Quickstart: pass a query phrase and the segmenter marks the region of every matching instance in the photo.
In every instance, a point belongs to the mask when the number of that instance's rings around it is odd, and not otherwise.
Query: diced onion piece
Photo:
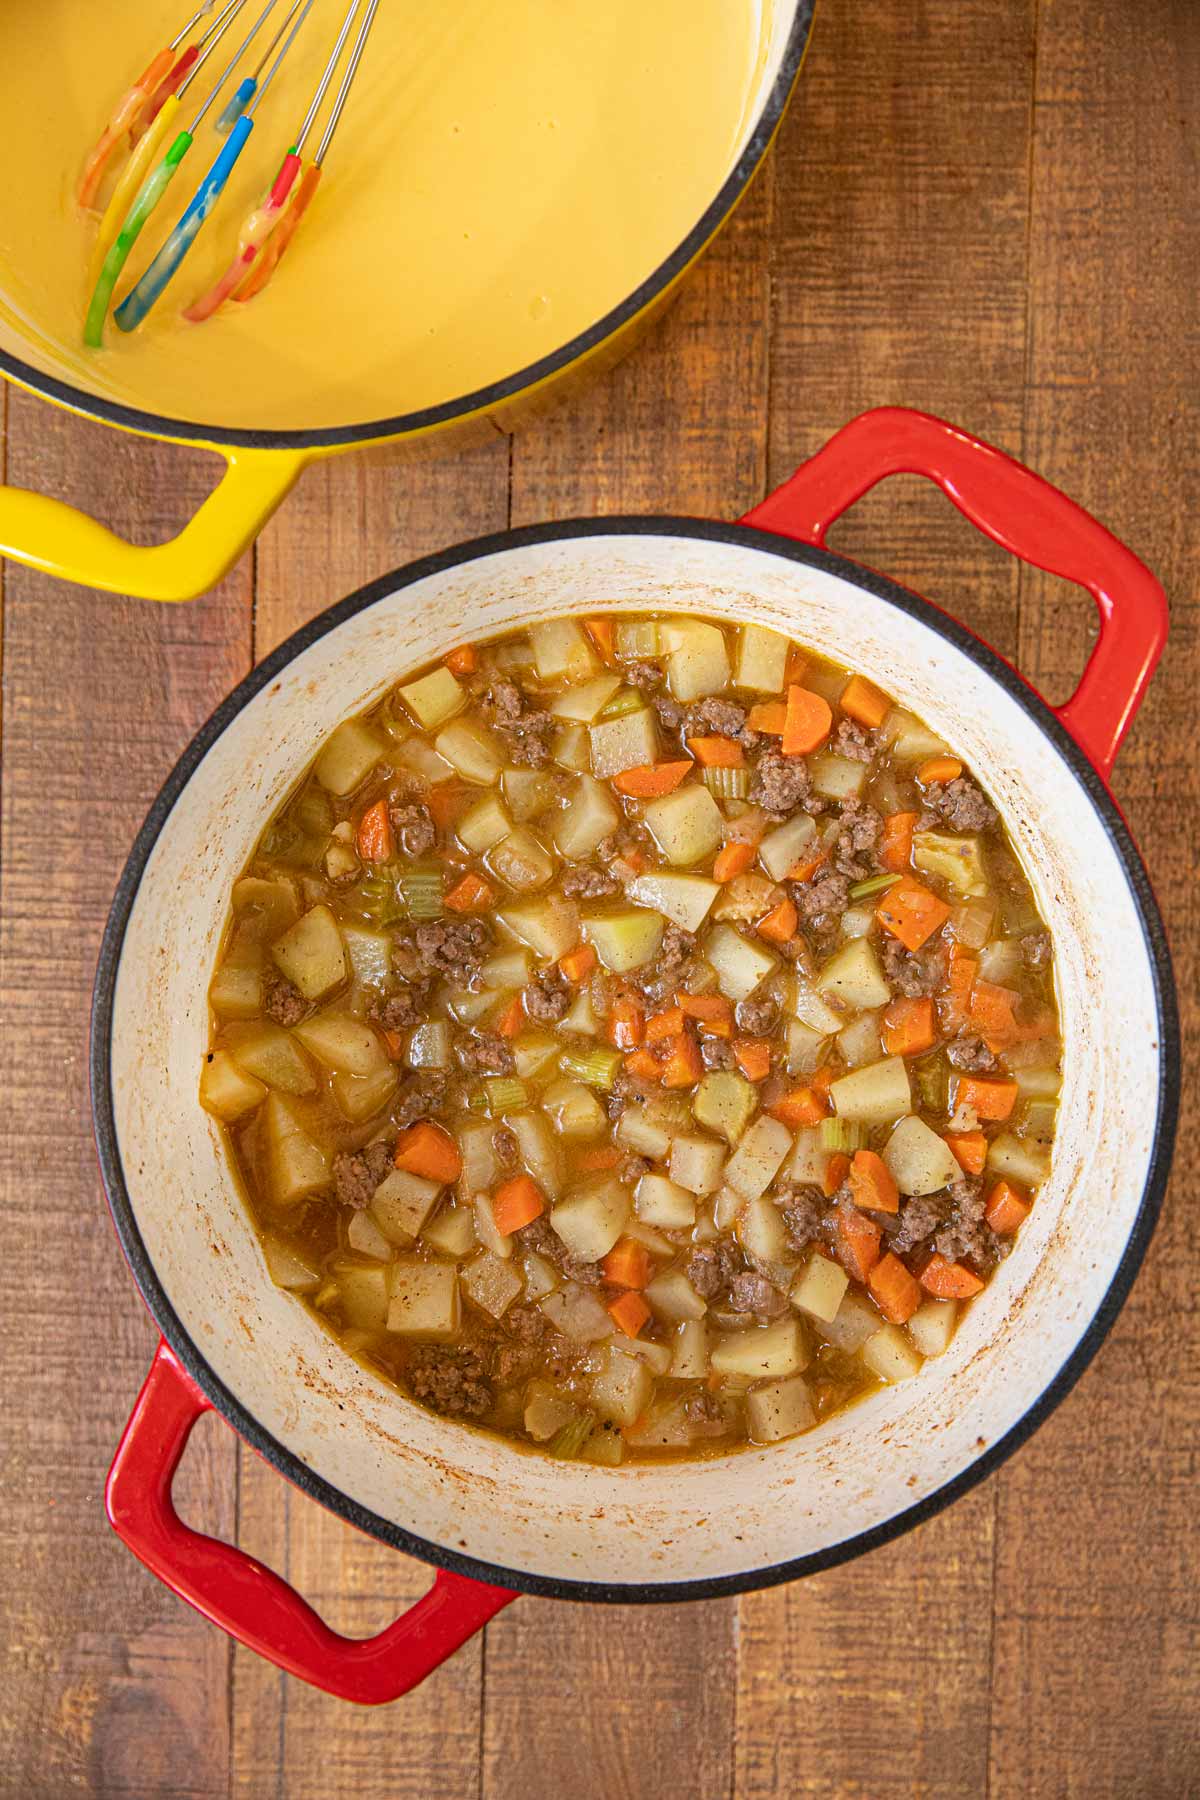
[[[627,888],[628,897],[639,904],[654,909],[686,930],[694,933],[699,930],[721,890],[719,884],[700,876],[655,872],[638,876]]]
[[[461,1311],[457,1268],[451,1264],[402,1258],[393,1263],[390,1274],[390,1301],[387,1319],[387,1331],[425,1341],[450,1341],[460,1330]]]
[[[751,1441],[759,1443],[778,1442],[810,1429],[817,1421],[807,1385],[802,1376],[796,1375],[755,1385],[745,1397]]]
[[[328,791],[340,796],[349,794],[360,786],[385,753],[386,745],[362,720],[352,719],[337,727],[323,747],[314,764],[314,773],[319,783]]]
[[[730,1375],[745,1375],[753,1378],[786,1376],[801,1373],[807,1366],[810,1359],[800,1322],[794,1318],[785,1318],[763,1328],[757,1327],[724,1335],[714,1340],[710,1359],[713,1372]]]
[[[480,1243],[497,1258],[508,1261],[513,1255],[512,1235],[501,1232],[496,1223],[493,1201],[487,1193],[479,1193],[474,1196],[472,1209],[475,1233]]]
[[[243,1070],[225,1050],[216,1050],[207,1056],[202,1066],[199,1097],[201,1105],[211,1114],[225,1122],[231,1122],[259,1105],[267,1095],[268,1089],[264,1083]]]
[[[421,727],[431,731],[443,725],[466,705],[468,696],[451,671],[443,665],[413,682],[400,685],[398,691],[405,705]]]
[[[890,1057],[851,1073],[832,1083],[829,1092],[836,1111],[841,1117],[869,1124],[882,1124],[908,1113],[911,1107],[911,1092],[908,1074],[903,1058]]]
[[[720,810],[708,788],[690,781],[672,793],[647,803],[644,813],[644,821],[667,860],[677,866],[688,866],[708,857],[716,850],[722,839],[724,823]]]
[[[530,1172],[546,1194],[553,1199],[559,1194],[561,1182],[561,1167],[559,1153],[554,1134],[545,1116],[539,1112],[522,1112],[509,1116],[507,1123],[517,1136],[522,1158]]]

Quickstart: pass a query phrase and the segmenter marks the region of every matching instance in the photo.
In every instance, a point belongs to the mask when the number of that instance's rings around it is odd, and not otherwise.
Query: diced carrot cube
[[[669,1042],[669,1053],[661,1066],[661,1081],[665,1088],[679,1088],[690,1087],[700,1080],[704,1072],[700,1051],[695,1039],[684,1032]]]
[[[732,880],[749,869],[755,861],[757,854],[756,846],[738,839],[724,844],[715,857],[713,869],[713,880],[724,883]]]
[[[646,1287],[652,1276],[653,1267],[650,1255],[645,1246],[633,1239],[625,1237],[619,1240],[600,1262],[605,1281],[613,1285],[632,1290],[640,1290]]]
[[[651,1310],[638,1292],[626,1291],[608,1304],[607,1311],[624,1335],[635,1339],[651,1316]]]
[[[855,1205],[867,1211],[894,1213],[898,1211],[899,1199],[897,1184],[880,1156],[874,1152],[861,1149],[855,1152],[850,1164],[849,1179]]]
[[[862,676],[855,674],[841,694],[839,704],[843,712],[868,729],[874,729],[880,727],[890,708],[890,701],[876,688]]]
[[[473,645],[467,644],[451,650],[443,659],[446,667],[457,677],[474,673],[478,665],[477,653]]]
[[[895,1254],[889,1251],[868,1271],[867,1282],[869,1290],[886,1319],[895,1324],[905,1324],[920,1307],[922,1297],[920,1284]]]
[[[491,884],[472,871],[468,871],[444,898],[444,905],[452,910],[463,913],[483,910],[490,906],[495,898],[495,891]]]
[[[772,1116],[792,1130],[819,1123],[829,1112],[828,1101],[811,1087],[799,1087],[785,1095],[767,1109]]]
[[[817,749],[829,736],[832,726],[832,710],[824,697],[798,685],[790,685],[787,692],[785,724],[782,740],[782,750],[785,755],[808,754]]]
[[[782,736],[786,720],[786,704],[781,701],[769,701],[755,704],[750,710],[747,721],[750,728],[764,735]]]
[[[936,755],[921,764],[916,771],[916,779],[923,787],[935,783],[947,783],[960,777],[963,772],[963,765],[958,759],[948,755]]]
[[[626,1055],[624,1066],[627,1072],[639,1080],[658,1083],[662,1079],[662,1067],[654,1055],[646,1048],[639,1048]]]
[[[990,1121],[1001,1121],[1009,1117],[1015,1104],[1019,1090],[1015,1080],[992,1079],[960,1075],[957,1082],[955,1098],[956,1106],[970,1108],[978,1118]]]
[[[944,1140],[964,1172],[973,1176],[981,1174],[985,1165],[987,1150],[987,1140],[982,1131],[947,1134]]]
[[[962,1264],[949,1261],[939,1253],[934,1253],[925,1261],[919,1277],[920,1285],[928,1294],[940,1299],[968,1299],[982,1291],[985,1282]]]
[[[605,616],[583,620],[584,627],[593,642],[603,661],[607,664],[613,664],[615,656],[615,631],[613,621]]]
[[[597,955],[591,944],[581,944],[559,960],[558,967],[567,980],[576,985],[580,984],[597,967]]]
[[[620,997],[614,1003],[608,1017],[607,1034],[610,1043],[620,1050],[634,1050],[643,1042],[645,1035],[645,1018],[641,1004],[629,997]]]
[[[758,921],[756,928],[758,934],[775,943],[787,943],[795,934],[798,924],[798,910],[795,903],[790,898],[786,898]]]
[[[999,1180],[990,1191],[985,1208],[985,1221],[997,1235],[1008,1235],[1016,1231],[1028,1216],[1031,1209],[1030,1202],[1005,1180]]]
[[[909,1056],[919,1054],[933,1046],[936,1037],[934,1006],[931,998],[908,998],[901,997],[892,1001],[882,1015],[881,1038],[887,1055]]]
[[[848,1179],[850,1168],[850,1160],[848,1156],[839,1152],[829,1154],[821,1186],[826,1197],[832,1197]]]
[[[462,1157],[456,1142],[446,1130],[430,1121],[423,1120],[401,1133],[395,1147],[393,1159],[396,1168],[446,1185],[457,1180],[462,1171]]]
[[[521,1174],[503,1183],[495,1192],[492,1203],[492,1212],[497,1231],[507,1237],[540,1216],[545,1208],[545,1197],[540,1187],[528,1174]]]
[[[386,801],[380,800],[365,810],[360,820],[356,836],[356,845],[359,857],[366,862],[387,862],[394,854],[394,838]]]
[[[865,1284],[871,1270],[879,1259],[882,1236],[881,1228],[850,1203],[842,1203],[837,1209],[835,1240],[835,1252],[844,1269],[853,1279]]]
[[[911,866],[913,836],[918,814],[912,811],[893,813],[885,818],[878,851],[878,858],[883,868],[890,872],[903,872]]]
[[[768,1041],[743,1038],[734,1041],[733,1050],[735,1061],[748,1080],[756,1082],[766,1079],[771,1067],[771,1047]]]
[[[915,953],[950,917],[950,906],[924,885],[911,877],[906,876],[880,896],[875,915],[882,926],[908,950]]]
[[[718,735],[690,737],[686,740],[688,749],[701,766],[739,768],[744,766],[745,756],[741,746],[729,739]]]

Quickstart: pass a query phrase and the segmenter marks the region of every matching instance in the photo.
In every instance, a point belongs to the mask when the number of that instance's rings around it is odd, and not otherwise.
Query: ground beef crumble
[[[434,1410],[447,1416],[468,1418],[481,1416],[491,1409],[494,1400],[486,1363],[477,1348],[430,1345],[417,1345],[409,1353],[405,1368],[405,1378],[414,1398]]]
[[[829,744],[829,749],[834,753],[850,760],[870,762],[876,753],[878,742],[878,734],[865,728],[856,721],[844,717],[839,723]]]
[[[481,964],[493,945],[491,927],[483,919],[465,919],[456,921],[427,921],[416,926],[411,937],[400,940],[401,952],[411,951],[423,977],[443,976],[453,978],[459,986],[469,987],[477,978]]]
[[[572,865],[565,868],[560,885],[565,896],[586,899],[609,898],[620,890],[620,884],[616,879],[600,870],[583,865]]]
[[[842,803],[838,834],[831,848],[830,857],[835,869],[853,881],[863,880],[875,871],[873,853],[883,829],[883,820],[877,810],[853,797]]]
[[[623,671],[626,682],[640,690],[646,691],[660,686],[663,679],[663,673],[654,663],[643,661],[628,664]]]
[[[838,921],[848,902],[849,880],[845,874],[821,869],[808,883],[790,883],[790,891],[802,918],[819,931],[827,930]]]
[[[379,1185],[393,1169],[394,1144],[380,1140],[372,1143],[358,1151],[336,1155],[333,1164],[333,1175],[336,1200],[359,1211],[369,1205]]]
[[[681,732],[685,739],[698,736],[720,736],[738,743],[747,751],[755,750],[760,742],[759,734],[748,727],[746,709],[735,702],[712,697],[692,704],[685,710]]]
[[[772,748],[762,753],[753,772],[749,795],[751,803],[757,805],[773,819],[784,820],[799,808],[815,814],[825,810],[825,802],[813,794],[811,777],[803,758],[798,756],[785,757],[781,752]]]
[[[560,970],[553,966],[536,974],[525,990],[524,999],[525,1011],[532,1021],[539,1024],[554,1023],[562,1019],[571,1005],[571,988]]]
[[[556,722],[548,712],[531,706],[515,683],[505,680],[496,680],[486,692],[480,701],[481,711],[503,740],[513,763],[534,767],[544,766],[550,759],[549,739]]]
[[[389,816],[397,846],[403,854],[412,857],[420,857],[432,849],[437,841],[437,829],[427,808],[422,805],[391,806]]]
[[[701,1298],[710,1301],[729,1285],[744,1268],[744,1261],[737,1247],[725,1239],[715,1243],[697,1246],[688,1257],[685,1267],[687,1278]]]
[[[729,1304],[734,1310],[752,1313],[758,1318],[769,1319],[778,1317],[788,1309],[789,1301],[764,1275],[752,1270],[746,1270],[735,1275],[729,1287]]]
[[[998,1067],[997,1059],[981,1037],[964,1036],[957,1039],[947,1047],[947,1057],[954,1066],[969,1073],[989,1073]]]
[[[822,1190],[814,1184],[788,1183],[776,1191],[774,1198],[782,1211],[784,1227],[791,1246],[799,1252],[821,1235],[821,1225],[828,1205]]]
[[[735,1021],[740,1030],[754,1037],[764,1036],[774,1030],[779,1018],[779,1004],[774,998],[766,997],[755,999],[752,995],[737,1001],[735,1009]]]
[[[481,1032],[461,1035],[455,1041],[455,1054],[459,1065],[466,1075],[506,1075],[511,1073],[515,1065],[512,1048],[508,1041],[497,1033]]]
[[[966,1259],[980,1270],[990,1269],[1007,1251],[1008,1246],[988,1227],[984,1219],[985,1203],[982,1179],[961,1174],[946,1189],[949,1201],[949,1215],[933,1237],[936,1251],[951,1261]]]
[[[667,999],[681,982],[696,946],[696,937],[672,922],[668,922],[664,930],[658,954],[655,959],[633,977],[648,1001],[656,1005]]]
[[[310,1012],[309,1004],[293,985],[274,969],[269,968],[264,971],[262,990],[262,1007],[267,1016],[277,1023],[289,1027],[299,1023]]]
[[[407,1077],[401,1084],[391,1110],[392,1119],[398,1129],[404,1129],[422,1119],[432,1117],[446,1103],[447,1081],[445,1075],[438,1072],[425,1072]]]
[[[924,791],[924,803],[926,808],[958,832],[976,832],[985,830],[996,821],[996,812],[976,784],[960,776],[947,783],[931,783]]]
[[[907,998],[927,997],[935,993],[945,984],[945,949],[940,945],[935,944],[911,954],[890,934],[884,934],[881,947],[884,975],[890,985]]]
[[[384,1031],[400,1031],[416,1025],[426,1017],[429,1003],[429,983],[419,987],[405,986],[397,993],[371,1001],[366,1016]]]
[[[888,1235],[890,1248],[898,1255],[903,1255],[925,1243],[942,1221],[942,1209],[931,1196],[919,1196],[902,1200],[898,1212],[882,1220],[884,1230]]]
[[[702,1389],[689,1395],[684,1404],[684,1412],[693,1437],[723,1436],[729,1429],[728,1422],[715,1396]]]

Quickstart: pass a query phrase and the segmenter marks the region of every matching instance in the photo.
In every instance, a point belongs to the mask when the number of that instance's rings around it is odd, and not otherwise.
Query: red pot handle
[[[289,1672],[338,1697],[370,1705],[392,1701],[418,1684],[517,1596],[514,1592],[439,1569],[430,1590],[394,1623],[371,1639],[350,1639],[335,1633],[283,1579],[245,1552],[190,1528],[179,1518],[172,1501],[171,1485],[192,1429],[211,1404],[191,1380],[167,1344],[161,1342],[107,1477],[106,1508],[112,1526],[135,1555],[175,1593],[242,1643]]]
[[[909,472],[932,479],[965,517],[993,541],[1034,566],[1077,583],[1092,594],[1100,613],[1100,635],[1074,695],[1056,714],[1106,781],[1161,654],[1168,631],[1168,608],[1162,586],[1138,558],[1075,502],[1000,450],[931,415],[901,407],[883,407],[857,416],[741,522],[819,546],[842,513],[886,476]]]

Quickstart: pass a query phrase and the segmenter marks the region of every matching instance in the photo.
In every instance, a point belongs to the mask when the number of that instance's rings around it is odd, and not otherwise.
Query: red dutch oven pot
[[[196,737],[156,800],[125,867],[102,949],[92,1022],[92,1089],[101,1166],[120,1241],[163,1338],[109,1474],[106,1505],[114,1528],[144,1564],[205,1616],[284,1669],[345,1699],[382,1703],[408,1691],[520,1592],[605,1602],[697,1599],[792,1579],[864,1551],[919,1523],[997,1466],[1070,1389],[1110,1326],[1144,1255],[1166,1182],[1179,1094],[1178,1032],[1166,941],[1144,871],[1106,781],[1164,645],[1168,619],[1162,589],[1140,561],[1079,507],[998,450],[930,416],[889,407],[858,417],[738,525],[664,517],[585,520],[515,531],[461,546],[382,578],[311,622],[247,678]],[[195,1101],[208,1024],[206,992],[234,878],[272,812],[334,724],[373,702],[405,669],[518,621],[602,607],[680,611],[777,626],[855,666],[928,722],[970,761],[999,805],[1055,938],[1065,1070],[1052,1172],[1012,1254],[964,1317],[949,1350],[919,1374],[785,1444],[696,1463],[604,1469],[525,1455],[503,1441],[424,1413],[343,1353],[296,1300],[270,1285],[218,1131]],[[983,533],[1021,559],[1086,588],[1099,608],[1100,634],[1074,698],[1053,710],[988,647],[928,602],[823,547],[831,525],[880,479],[899,472],[929,477]],[[377,1637],[353,1642],[331,1631],[289,1584],[247,1554],[184,1525],[172,1505],[171,1482],[195,1421],[213,1407],[298,1486],[362,1529],[438,1567],[431,1591]]]

